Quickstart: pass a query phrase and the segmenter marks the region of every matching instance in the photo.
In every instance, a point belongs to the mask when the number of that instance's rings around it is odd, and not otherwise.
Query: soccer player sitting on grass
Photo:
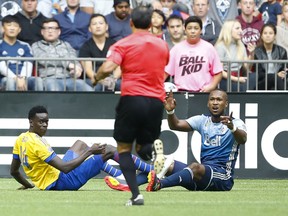
[[[36,187],[42,190],[77,190],[83,186],[88,180],[99,174],[101,170],[115,177],[122,175],[121,170],[116,169],[106,162],[109,158],[119,162],[119,156],[115,146],[109,145],[94,144],[90,147],[82,141],[78,140],[70,147],[62,159],[56,154],[48,143],[43,137],[46,133],[49,119],[47,109],[42,106],[34,106],[29,112],[28,117],[30,125],[29,131],[21,134],[16,141],[13,150],[13,156],[10,173],[22,186],[18,189],[26,189]],[[154,167],[142,161],[134,155],[132,157],[136,168],[147,175]],[[29,182],[19,171],[21,164],[27,176],[31,179],[32,183]]]
[[[207,106],[211,115],[197,115],[184,120],[178,119],[175,113],[176,101],[173,97],[173,93],[171,91],[164,102],[164,105],[168,115],[168,122],[170,129],[187,132],[196,130],[200,133],[202,138],[201,151],[201,163],[192,163],[184,169],[177,172],[161,180],[157,178],[156,174],[153,170],[149,173],[148,178],[149,183],[146,189],[148,191],[157,191],[163,188],[175,186],[181,186],[189,190],[224,191],[228,191],[232,189],[234,183],[233,176],[235,163],[238,155],[239,145],[246,143],[247,137],[246,127],[244,123],[241,119],[236,119],[232,117],[232,113],[228,116],[225,115],[225,109],[228,105],[228,95],[222,90],[216,89],[209,94]]]

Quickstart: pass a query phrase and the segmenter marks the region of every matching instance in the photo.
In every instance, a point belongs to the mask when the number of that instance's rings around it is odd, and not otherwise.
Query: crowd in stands
[[[0,89],[10,91],[98,91],[121,91],[121,69],[117,68],[111,76],[93,86],[94,76],[106,57],[110,46],[119,40],[131,34],[130,17],[131,10],[139,5],[149,6],[153,11],[150,32],[156,36],[166,41],[170,50],[170,59],[164,73],[165,81],[173,83],[178,91],[186,91],[193,92],[210,91],[217,87],[230,91],[243,92],[250,90],[287,90],[287,63],[280,60],[287,60],[288,44],[286,37],[288,30],[288,0],[8,0],[0,0]],[[186,19],[194,19],[198,23],[198,17],[201,21],[200,30],[197,26],[185,25]],[[188,38],[189,33],[200,39],[191,43]],[[258,63],[257,59],[267,61]],[[218,66],[218,59],[222,62]],[[102,60],[93,60],[96,57]]]

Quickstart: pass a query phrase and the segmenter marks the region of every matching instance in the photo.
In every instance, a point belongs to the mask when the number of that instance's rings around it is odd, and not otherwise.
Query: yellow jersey
[[[39,189],[44,190],[51,184],[57,180],[59,176],[60,171],[47,163],[56,156],[56,154],[49,144],[48,144],[46,140],[35,133],[27,131],[29,132],[22,133],[17,139],[13,149],[13,157],[20,160],[25,173]]]

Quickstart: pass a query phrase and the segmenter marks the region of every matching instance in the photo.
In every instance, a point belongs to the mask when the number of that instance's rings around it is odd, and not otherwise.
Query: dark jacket
[[[24,11],[19,12],[14,16],[18,19],[19,23],[20,21],[21,31],[17,38],[22,41],[29,43],[31,45],[35,42],[36,42],[43,39],[43,38],[41,34],[42,22],[46,19],[47,19],[42,13],[38,12],[37,16],[33,18],[29,18],[22,12]]]
[[[205,28],[205,31],[201,30],[205,33],[201,35],[201,37],[202,39],[212,44],[212,45],[216,45],[215,44],[219,36],[221,28],[221,25],[217,22],[214,20],[210,18],[208,18],[207,23],[207,25],[202,27]]]
[[[272,50],[271,57],[272,55],[272,60],[287,60],[287,54],[286,50],[282,47],[278,45],[274,44]],[[268,60],[268,58],[268,56],[264,46],[262,45],[255,49],[254,59],[257,60]],[[261,80],[265,79],[266,69],[268,68],[268,61],[267,62],[267,63],[259,63],[258,65],[259,79],[257,80]],[[283,63],[274,63],[274,67],[276,67],[276,69],[275,71],[279,72],[285,70],[285,64]],[[257,69],[256,65],[254,65],[253,68]]]

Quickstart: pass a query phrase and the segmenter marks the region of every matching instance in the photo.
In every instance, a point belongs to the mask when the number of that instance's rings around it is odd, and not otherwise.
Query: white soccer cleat
[[[164,177],[165,177],[166,174],[169,168],[174,162],[174,157],[173,155],[169,156],[168,157],[166,154],[165,159],[164,165],[162,169],[157,175],[158,178],[161,179]]]
[[[154,169],[157,174],[161,171],[164,165],[165,159],[163,152],[164,152],[162,140],[158,139],[154,141],[153,146],[153,161]]]

